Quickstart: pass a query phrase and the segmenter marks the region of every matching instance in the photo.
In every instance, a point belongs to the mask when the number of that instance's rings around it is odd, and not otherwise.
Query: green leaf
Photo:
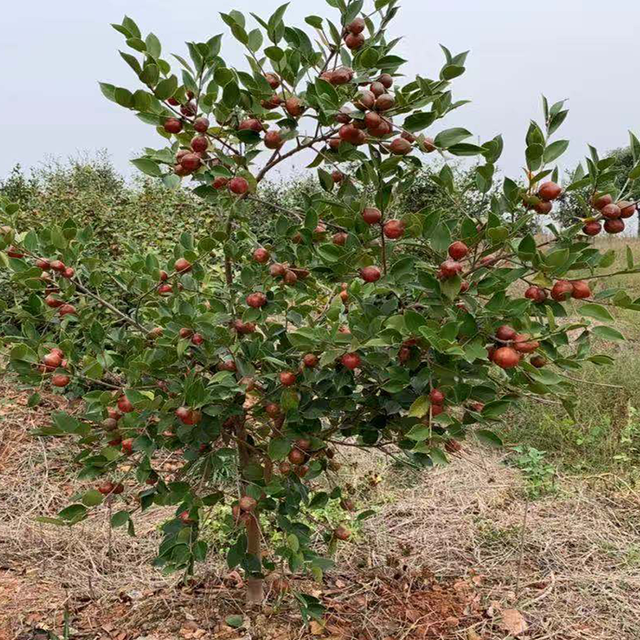
[[[289,441],[283,438],[276,438],[271,440],[269,444],[268,451],[270,459],[275,461],[282,460],[286,457],[291,449],[291,445]]]
[[[475,431],[475,433],[478,438],[484,445],[496,448],[502,447],[503,443],[499,436],[492,431],[484,429]]]
[[[225,622],[227,626],[234,628],[239,628],[243,626],[244,622],[244,617],[241,615],[230,615],[225,618]]]
[[[441,132],[437,135],[434,142],[436,147],[446,149],[461,142],[473,134],[464,128],[452,128]]]
[[[129,521],[130,517],[129,512],[125,511],[119,511],[112,516],[111,521],[111,527],[116,528],[125,525]]]
[[[410,417],[422,418],[429,413],[430,403],[428,396],[420,396],[413,402],[409,410],[408,415]]]
[[[165,100],[173,96],[176,91],[178,87],[178,81],[175,75],[173,75],[166,79],[161,80],[157,85],[154,92],[155,96],[160,100]]]
[[[602,321],[606,322],[613,321],[614,319],[608,310],[604,306],[597,304],[591,303],[589,304],[585,304],[580,307],[578,311],[582,316],[589,317]]]
[[[91,489],[84,494],[81,499],[83,504],[88,507],[95,506],[101,504],[104,498],[102,494],[96,489]]]
[[[558,140],[548,145],[544,151],[544,155],[543,156],[545,164],[552,162],[564,153],[567,149],[569,145],[569,140]]]
[[[130,161],[134,166],[147,175],[154,177],[158,177],[162,176],[162,172],[158,164],[154,161],[150,159],[146,158],[139,158]]]
[[[592,333],[598,337],[607,340],[625,340],[624,335],[617,330],[611,327],[605,326],[597,326],[592,329]]]
[[[404,122],[403,127],[406,131],[412,132],[419,131],[431,125],[436,120],[436,114],[432,112],[417,112],[407,117]]]

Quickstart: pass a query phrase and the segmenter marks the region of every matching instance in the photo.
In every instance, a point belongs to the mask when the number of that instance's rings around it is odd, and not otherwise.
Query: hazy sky
[[[410,79],[417,73],[429,77],[436,76],[443,60],[439,42],[456,52],[470,49],[466,74],[454,82],[454,97],[473,101],[430,131],[462,124],[485,140],[501,132],[506,140],[501,167],[513,176],[522,164],[524,136],[530,117],[540,118],[540,96],[543,92],[552,101],[568,98],[569,118],[558,133],[572,142],[563,164],[571,166],[582,157],[589,142],[603,151],[626,144],[630,127],[640,134],[639,36],[640,4],[637,0],[537,0],[528,3],[521,0],[403,0],[390,34],[404,37],[397,52],[411,62],[405,69]],[[152,126],[142,124],[133,114],[102,98],[97,80],[136,89],[138,80],[117,53],[124,45],[123,38],[108,25],[127,13],[137,21],[143,32],[154,31],[167,51],[185,53],[184,40],[203,40],[218,32],[228,33],[217,12],[235,9],[268,17],[282,0],[183,1],[149,0],[35,0],[3,3],[0,49],[2,91],[0,176],[5,176],[14,164],[33,167],[48,155],[63,158],[85,151],[107,149],[119,170],[130,171],[129,161],[143,145],[160,145]],[[337,13],[322,0],[292,0],[287,16],[300,22],[307,14],[328,15]],[[223,54],[229,63],[243,60],[238,43],[227,35]]]

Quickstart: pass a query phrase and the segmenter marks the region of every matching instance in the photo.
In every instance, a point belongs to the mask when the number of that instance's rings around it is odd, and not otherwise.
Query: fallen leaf
[[[310,626],[310,630],[312,635],[322,635],[324,632],[324,628],[321,624],[314,620],[315,621],[311,621]]]
[[[509,633],[514,636],[518,636],[526,631],[528,627],[523,615],[517,610],[513,609],[506,609],[502,611],[502,627]]]

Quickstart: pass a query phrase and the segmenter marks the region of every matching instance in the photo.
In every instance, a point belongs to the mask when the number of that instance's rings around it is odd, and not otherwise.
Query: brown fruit
[[[341,525],[335,529],[333,534],[336,539],[343,541],[347,541],[351,537],[351,533],[345,526]]]
[[[375,109],[378,111],[386,111],[392,108],[395,104],[395,100],[392,95],[385,93],[377,97],[375,104]]]
[[[285,108],[288,113],[293,117],[299,117],[303,112],[303,102],[297,97],[293,96],[288,98],[285,102]]]
[[[348,238],[348,234],[344,232],[336,232],[332,237],[333,244],[340,246],[344,246]]]
[[[454,260],[449,259],[440,264],[439,273],[442,278],[446,279],[454,277],[462,272],[463,266],[461,263]]]
[[[542,184],[539,188],[537,194],[542,200],[551,201],[556,199],[560,196],[562,192],[562,188],[557,184],[550,181]]]
[[[566,280],[560,280],[556,282],[551,290],[551,297],[555,300],[560,302],[568,300],[572,296],[573,290],[573,284]]]
[[[365,208],[362,212],[362,219],[366,224],[371,225],[379,223],[382,219],[382,215],[379,209],[371,207]]]
[[[518,334],[515,338],[513,344],[513,348],[520,353],[531,353],[536,350],[539,346],[539,342],[534,340],[530,340],[530,336],[523,334]]]
[[[526,289],[524,297],[532,300],[537,303],[541,303],[545,301],[547,297],[546,291],[538,286],[533,285]]]
[[[613,199],[611,195],[607,194],[599,194],[597,193],[592,196],[591,201],[592,206],[597,209],[600,210],[607,205],[612,203]]]
[[[194,137],[191,141],[191,148],[194,152],[199,153],[203,153],[207,151],[208,147],[208,140],[204,135],[200,135]],[[191,154],[184,154],[180,159],[176,158],[182,165],[184,167],[189,169],[189,167],[183,162],[184,158],[189,156]]]
[[[363,33],[353,34],[355,33],[350,33],[345,36],[344,41],[346,46],[351,50],[355,50],[359,49],[363,45],[365,41],[365,37]]]
[[[507,325],[501,325],[496,331],[496,337],[499,341],[504,342],[512,341],[516,338],[517,334],[516,330],[511,327]]]
[[[284,143],[284,142],[279,131],[268,131],[264,137],[264,143],[266,148],[274,150],[279,149]]]
[[[575,299],[589,299],[592,295],[589,285],[586,281],[581,280],[579,281],[573,281],[572,284],[573,287],[572,296]]]
[[[63,374],[57,374],[52,376],[51,383],[53,386],[62,388],[67,386],[70,382],[70,376]]]
[[[333,183],[341,183],[344,178],[344,174],[340,171],[336,169],[336,170],[332,171],[331,177],[332,176]]]
[[[389,146],[389,151],[394,155],[406,155],[410,153],[412,149],[411,143],[402,137],[398,137],[393,140]]]
[[[429,395],[430,400],[433,405],[443,405],[445,401],[445,394],[438,389],[432,389]]]
[[[270,265],[269,270],[270,275],[275,278],[276,277],[280,277],[284,276],[287,270],[283,264],[277,263],[273,263],[275,264]]]
[[[381,278],[381,274],[380,269],[374,266],[368,266],[360,269],[360,275],[363,280],[368,283],[375,282]]]
[[[180,258],[174,262],[174,267],[175,271],[179,273],[186,273],[191,271],[192,266],[190,262],[184,258]]]
[[[67,315],[74,315],[76,314],[76,310],[74,306],[70,304],[62,304],[59,308],[58,312],[61,317],[63,317]]]
[[[280,372],[279,377],[280,383],[284,386],[293,386],[296,382],[296,375],[292,372]]]
[[[534,210],[541,215],[545,215],[550,213],[553,209],[553,205],[551,201],[540,200],[534,204]]]
[[[240,498],[239,502],[239,506],[242,511],[253,511],[257,505],[257,501],[250,496],[245,495]]]
[[[547,363],[547,361],[545,357],[541,355],[535,355],[537,356],[533,356],[530,360],[530,364],[536,368],[540,368],[544,367]]]
[[[296,465],[301,465],[305,463],[306,457],[305,453],[301,449],[293,448],[288,455],[288,459],[291,464]]]
[[[405,224],[400,220],[392,219],[385,223],[383,227],[383,232],[385,236],[390,239],[396,239],[401,238],[404,234],[405,228]]]
[[[393,78],[390,74],[386,73],[384,73],[378,78],[377,82],[381,83],[386,89],[390,89],[393,84]]]
[[[604,224],[604,229],[606,233],[613,234],[617,234],[622,232],[625,228],[625,223],[620,219],[607,219]]]
[[[345,27],[350,33],[355,34],[359,34],[363,32],[365,28],[365,20],[361,17],[357,17]]]
[[[281,413],[280,406],[275,403],[270,403],[265,406],[265,412],[272,418],[277,418]]]
[[[332,72],[329,82],[333,85],[339,86],[347,84],[352,80],[353,76],[353,70],[346,67],[341,67]]]
[[[317,355],[310,353],[303,355],[303,363],[305,367],[309,368],[313,368],[317,366],[319,362],[319,359]]]
[[[354,105],[359,109],[363,111],[367,111],[373,108],[376,98],[375,94],[371,91],[367,90],[363,90],[359,92],[354,101]]]
[[[267,72],[264,76],[271,88],[272,89],[277,89],[280,85],[280,81],[279,77],[275,74],[271,72]]]
[[[198,118],[193,121],[193,126],[196,131],[200,133],[205,133],[208,129],[210,125],[209,120],[203,116]]]
[[[621,209],[615,204],[611,203],[606,205],[600,210],[604,218],[611,220],[621,218]]]
[[[383,119],[377,112],[371,111],[365,115],[364,122],[365,126],[370,130],[377,130],[383,123]]]
[[[617,205],[621,211],[620,217],[624,219],[632,217],[637,210],[637,206],[635,202],[621,201],[617,203]]]
[[[386,88],[383,83],[377,81],[370,84],[370,90],[376,98],[382,95],[386,94]]]
[[[182,123],[179,119],[175,118],[169,118],[164,122],[164,127],[165,131],[172,134],[176,134],[182,132]]]
[[[595,221],[590,221],[585,224],[582,229],[583,233],[589,236],[595,236],[599,234],[602,230],[602,226],[599,222]]]
[[[238,130],[248,130],[253,131],[259,133],[263,131],[263,126],[261,122],[256,118],[249,118],[242,121],[238,126]]]
[[[430,153],[436,150],[436,148],[435,143],[433,139],[429,137],[425,137],[422,143],[423,148],[425,152]]]

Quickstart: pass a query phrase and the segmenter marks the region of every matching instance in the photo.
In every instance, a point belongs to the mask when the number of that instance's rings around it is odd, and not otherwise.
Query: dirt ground
[[[536,640],[638,640],[640,633],[640,494],[606,476],[562,480],[559,494],[531,502],[525,499],[520,474],[503,463],[504,454],[466,447],[450,465],[417,476],[393,469],[382,459],[350,456],[345,467],[353,485],[366,487],[378,513],[365,523],[360,542],[342,547],[342,571],[329,572],[324,582],[295,585],[320,598],[327,611],[322,623],[304,627],[295,604],[269,593],[267,605],[259,612],[245,611],[240,574],[226,571],[213,559],[198,568],[198,577],[185,586],[175,577],[166,578],[150,566],[158,541],[157,526],[167,514],[152,510],[136,521],[137,537],[131,538],[117,530],[109,534],[107,508],[72,529],[36,522],[37,516],[53,516],[82,485],[68,478],[74,449],[64,440],[43,440],[29,436],[29,430],[47,423],[49,412],[63,401],[58,397],[48,397],[35,409],[26,407],[27,394],[5,383],[0,388],[0,640],[46,640],[49,630],[61,637],[66,612],[72,638],[115,640],[223,639],[290,640],[313,637],[336,640],[386,640],[439,639],[488,640],[514,638]]]

